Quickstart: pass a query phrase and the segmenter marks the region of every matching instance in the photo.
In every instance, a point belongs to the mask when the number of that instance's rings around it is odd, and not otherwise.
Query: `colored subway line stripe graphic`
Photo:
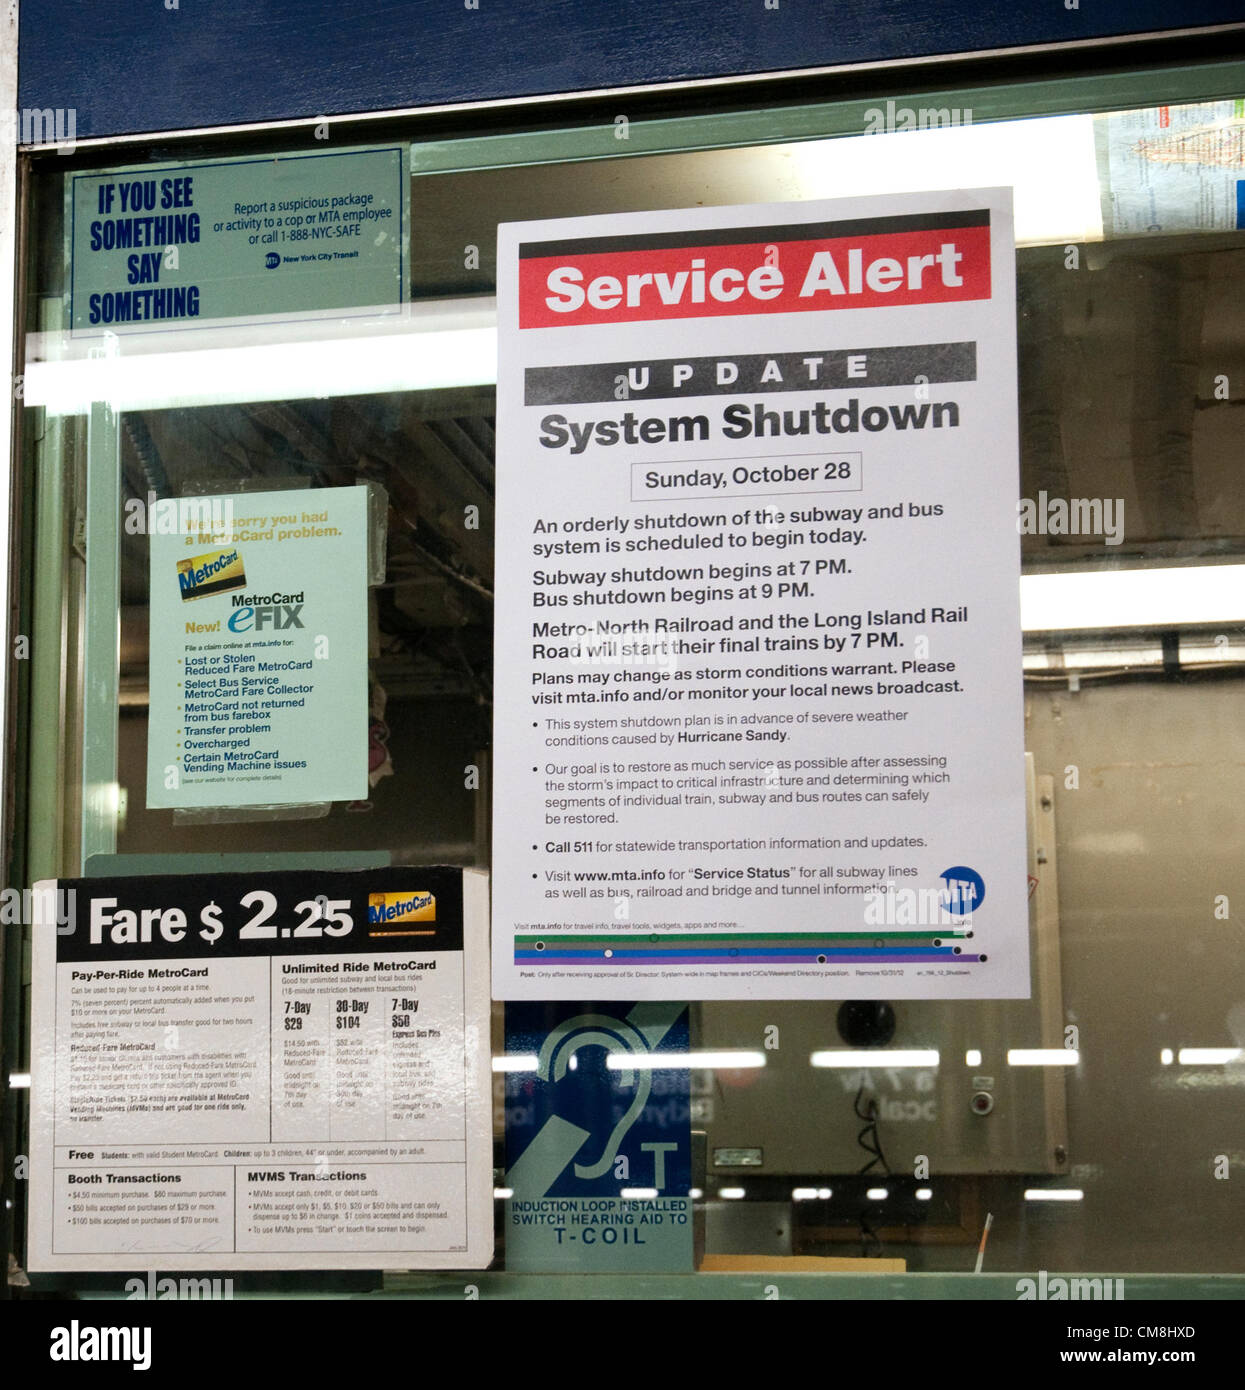
[[[650,951],[620,948],[601,950],[516,950],[515,963],[555,962],[562,964],[599,964],[604,960],[630,964],[687,963],[714,961],[743,964],[766,963],[791,964],[796,962],[831,964],[887,961],[915,963],[978,963],[987,959],[984,955],[959,953],[950,949],[830,949],[815,951],[809,948],[773,949],[724,948],[693,951]]]
[[[963,939],[972,936],[970,927],[953,925],[944,929],[911,931],[821,931],[813,933],[695,933],[664,934],[652,933],[576,935],[564,938],[582,945],[621,947],[641,945],[660,947],[678,947],[690,944],[706,944],[739,946],[759,943],[800,946],[816,946],[837,941],[868,941],[881,944],[891,941],[923,941],[936,942],[946,939]],[[514,938],[516,945],[551,944],[547,934],[519,933]]]
[[[651,936],[646,940],[615,935],[551,939],[538,935],[519,935],[515,941],[515,963],[528,964],[539,961],[577,964],[599,963],[605,960],[633,963],[691,963],[713,961],[728,963],[806,963],[831,964],[877,961],[920,963],[979,963],[987,958],[953,943],[973,935],[968,930],[931,932],[772,934]]]

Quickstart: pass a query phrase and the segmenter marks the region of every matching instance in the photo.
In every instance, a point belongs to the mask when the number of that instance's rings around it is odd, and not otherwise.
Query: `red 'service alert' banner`
[[[681,238],[686,244],[643,246],[647,238],[619,238],[615,246],[598,241],[556,246],[553,254],[541,254],[539,244],[523,248],[519,265],[519,328],[529,328],[942,303],[991,297],[990,234],[988,219],[974,224],[970,213],[963,224],[840,236],[792,236],[790,228],[772,229],[786,234],[782,240],[757,240],[767,229],[739,229],[750,240],[722,244],[722,233]]]

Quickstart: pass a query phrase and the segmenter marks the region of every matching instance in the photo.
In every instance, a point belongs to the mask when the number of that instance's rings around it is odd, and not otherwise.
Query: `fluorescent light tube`
[[[492,1060],[492,1070],[497,1073],[518,1072],[536,1072],[539,1064],[538,1056],[533,1055],[493,1055]]]
[[[1058,1049],[1008,1049],[1006,1062],[1012,1066],[1073,1066],[1079,1063],[1079,1050],[1060,1048]]]
[[[755,1051],[697,1051],[686,1052],[659,1052],[646,1055],[608,1054],[606,1061],[607,1069],[616,1071],[679,1068],[707,1070],[760,1068],[767,1064],[763,1053]]]
[[[809,199],[1011,185],[1014,190],[1015,237],[1017,245],[1078,243],[1101,240],[1103,233],[1092,115],[1075,115],[971,124],[971,112],[959,112],[959,123],[934,129],[895,129],[889,132],[784,145],[783,150],[796,174],[801,195]],[[943,108],[944,98],[895,100],[895,110]],[[885,113],[887,102],[880,102],[877,109]]]
[[[1060,631],[1138,627],[1171,627],[1196,624],[1236,624],[1245,621],[1245,565],[1225,564],[1024,575],[1020,581],[1021,622],[1025,631]]]
[[[878,1048],[867,1050],[853,1050],[839,1049],[819,1051],[811,1055],[810,1063],[813,1067],[851,1069],[918,1067],[935,1067],[939,1065],[940,1055],[937,1050],[895,1049]]]

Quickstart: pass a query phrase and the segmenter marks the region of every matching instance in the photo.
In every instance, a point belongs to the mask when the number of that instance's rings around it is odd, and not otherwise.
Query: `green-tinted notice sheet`
[[[74,176],[70,181],[71,328],[75,338],[203,326],[221,320],[257,323],[345,314],[398,312],[404,301],[408,193],[405,150],[397,146],[136,167]]]
[[[150,688],[147,805],[152,808],[278,805],[365,798],[367,791],[367,491],[360,486],[164,500],[153,507],[150,541]]]

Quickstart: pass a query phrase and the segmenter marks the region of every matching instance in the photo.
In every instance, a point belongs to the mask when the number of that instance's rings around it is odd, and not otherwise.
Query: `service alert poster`
[[[510,224],[499,227],[498,574],[495,645],[494,995],[509,999],[1010,998],[1029,995],[1023,784],[1014,261],[1010,189],[989,189]]]
[[[35,886],[30,1268],[41,1270],[480,1268],[493,1256],[491,1092],[488,1050],[487,879],[478,871],[426,867],[343,872],[163,876],[47,882]]]
[[[358,799],[367,796],[367,490],[359,486],[166,499],[153,504],[150,541],[150,640],[147,805],[154,808],[283,805]]]

